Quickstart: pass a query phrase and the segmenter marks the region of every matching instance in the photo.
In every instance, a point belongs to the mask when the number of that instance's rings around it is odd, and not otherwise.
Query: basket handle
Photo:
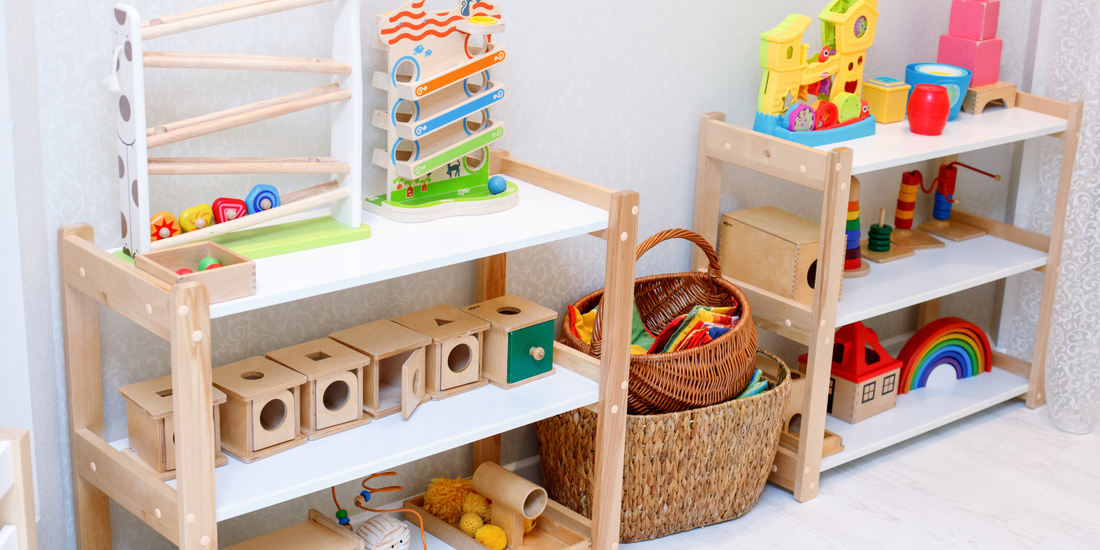
[[[639,245],[636,252],[636,261],[641,259],[644,254],[659,244],[672,239],[686,239],[702,249],[708,260],[707,275],[714,279],[721,278],[721,269],[717,255],[714,249],[706,239],[700,235],[687,229],[678,228],[663,230],[653,235]],[[597,305],[597,310],[593,329],[592,344],[602,341],[602,296],[600,301]]]

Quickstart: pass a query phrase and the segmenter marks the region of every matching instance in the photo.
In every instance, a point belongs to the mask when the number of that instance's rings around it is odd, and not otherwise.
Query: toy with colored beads
[[[847,240],[846,244],[843,277],[848,278],[861,277],[867,275],[870,270],[869,265],[862,258],[860,242],[861,240],[859,196],[860,184],[857,178],[853,176],[851,180],[850,195],[845,232]]]
[[[895,213],[895,228],[892,232],[890,239],[893,244],[912,250],[935,248],[941,248],[945,246],[943,242],[929,235],[923,231],[912,227],[917,194],[923,184],[923,176],[919,170],[903,173]]]
[[[374,509],[366,507],[374,492],[396,492],[404,489],[400,486],[393,486],[374,488],[368,486],[368,482],[377,477],[394,476],[397,472],[386,472],[369,475],[362,482],[363,491],[355,498],[354,503],[360,509],[378,514],[360,526],[356,533],[363,540],[366,550],[408,550],[410,541],[410,533],[404,523],[386,514],[394,512],[410,512],[419,517],[423,548],[427,548],[425,531],[423,525],[423,517],[415,510],[405,508],[390,510]],[[341,507],[336,496],[336,486],[331,487],[333,501],[337,508],[335,516],[342,527],[352,530],[347,510]]]
[[[960,222],[951,220],[951,213],[952,205],[960,201],[954,197],[958,170],[955,166],[960,166],[992,178],[996,181],[1000,181],[1001,177],[956,161],[940,166],[939,175],[932,183],[932,187],[926,189],[922,187],[922,191],[929,193],[935,188],[933,215],[933,220],[918,227],[928,233],[959,242],[985,235],[987,231]]]
[[[894,230],[891,226],[885,224],[886,210],[880,209],[878,224],[873,224],[869,230],[869,238],[861,242],[861,254],[863,258],[879,263],[885,263],[914,255],[913,251],[907,247],[899,245],[891,247],[891,236]]]

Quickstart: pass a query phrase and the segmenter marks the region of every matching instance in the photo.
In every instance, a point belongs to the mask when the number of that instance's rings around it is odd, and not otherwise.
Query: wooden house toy
[[[485,334],[482,375],[495,385],[507,388],[550,375],[553,371],[554,320],[558,317],[554,311],[514,296],[508,295],[466,307],[463,311],[489,322],[490,328]]]
[[[427,390],[432,399],[439,400],[483,386],[489,382],[481,377],[482,336],[490,327],[489,322],[447,305],[439,305],[428,309],[394,318],[394,322],[431,338],[431,343],[427,348],[426,362],[427,372]]]
[[[504,124],[491,116],[491,108],[506,97],[505,86],[491,79],[490,71],[506,59],[506,49],[492,40],[505,29],[498,3],[460,1],[457,8],[445,11],[429,11],[424,8],[425,0],[409,0],[398,8],[376,17],[378,31],[374,38],[374,46],[385,51],[387,71],[373,73],[372,86],[387,93],[387,110],[373,112],[372,125],[387,132],[387,148],[374,150],[371,161],[386,172],[386,193],[365,198],[364,209],[397,221],[416,222],[457,215],[483,214],[509,209],[519,202],[518,187],[501,176],[489,176],[489,144],[505,136]]]
[[[166,376],[120,387],[118,391],[126,402],[129,445],[137,459],[154,470],[163,481],[175,479],[175,442],[172,377]],[[215,449],[219,449],[220,406],[228,401],[226,394],[216,388],[212,388],[212,411],[214,427]],[[215,466],[227,465],[228,457],[216,450]]]
[[[207,286],[211,304],[256,294],[256,266],[255,262],[219,244],[207,241],[203,241],[157,251],[137,254],[135,264],[138,268],[169,284],[176,284],[188,282],[201,282]],[[201,269],[200,265],[204,258],[214,258],[221,267],[216,269]]]
[[[833,350],[832,373],[827,410],[832,416],[853,424],[895,407],[900,381],[902,362],[894,358],[881,346],[876,333],[858,322],[843,327],[836,332]]]
[[[263,357],[257,356],[213,369],[213,384],[228,396],[221,414],[221,447],[229,454],[247,463],[262,459],[305,443],[308,437],[300,431],[300,387],[308,381],[306,376]]]
[[[433,340],[429,337],[388,320],[383,319],[332,334],[331,339],[368,357],[370,361],[364,369],[362,394],[364,411],[370,416],[377,419],[399,412],[407,419],[419,404],[427,399],[426,395],[428,378],[426,366],[427,348]]]
[[[819,224],[770,206],[723,213],[719,238],[719,253],[724,275],[760,288],[806,305],[812,305],[818,256],[820,233]]]
[[[371,362],[370,358],[331,339],[323,338],[267,353],[267,358],[306,376],[307,381],[299,387],[301,430],[310,441],[370,423],[370,417],[363,412],[363,384],[365,367]]]
[[[879,77],[864,81],[863,92],[863,97],[876,121],[883,124],[903,121],[906,117],[906,112],[909,91],[911,86],[899,80],[889,77]]]

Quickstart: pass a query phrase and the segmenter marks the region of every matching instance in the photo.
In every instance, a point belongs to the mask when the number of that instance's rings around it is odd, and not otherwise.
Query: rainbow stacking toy
[[[925,387],[930,374],[936,367],[946,364],[952,366],[955,370],[957,379],[967,378],[992,370],[992,352],[987,336],[979,327],[962,319],[956,318],[941,318],[921,328],[906,344],[897,358],[903,363],[899,393],[903,394],[913,390]]]

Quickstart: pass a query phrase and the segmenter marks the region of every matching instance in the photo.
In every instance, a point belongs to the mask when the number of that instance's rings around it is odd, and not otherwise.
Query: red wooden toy
[[[212,206],[214,213],[214,218],[216,223],[224,223],[247,215],[247,205],[244,200],[229,198],[218,198],[213,202]]]
[[[835,335],[829,397],[827,411],[830,415],[850,423],[855,423],[890,409],[896,404],[902,362],[894,358],[882,347],[875,332],[859,322],[841,327]],[[798,361],[804,362],[807,356],[803,355]]]

